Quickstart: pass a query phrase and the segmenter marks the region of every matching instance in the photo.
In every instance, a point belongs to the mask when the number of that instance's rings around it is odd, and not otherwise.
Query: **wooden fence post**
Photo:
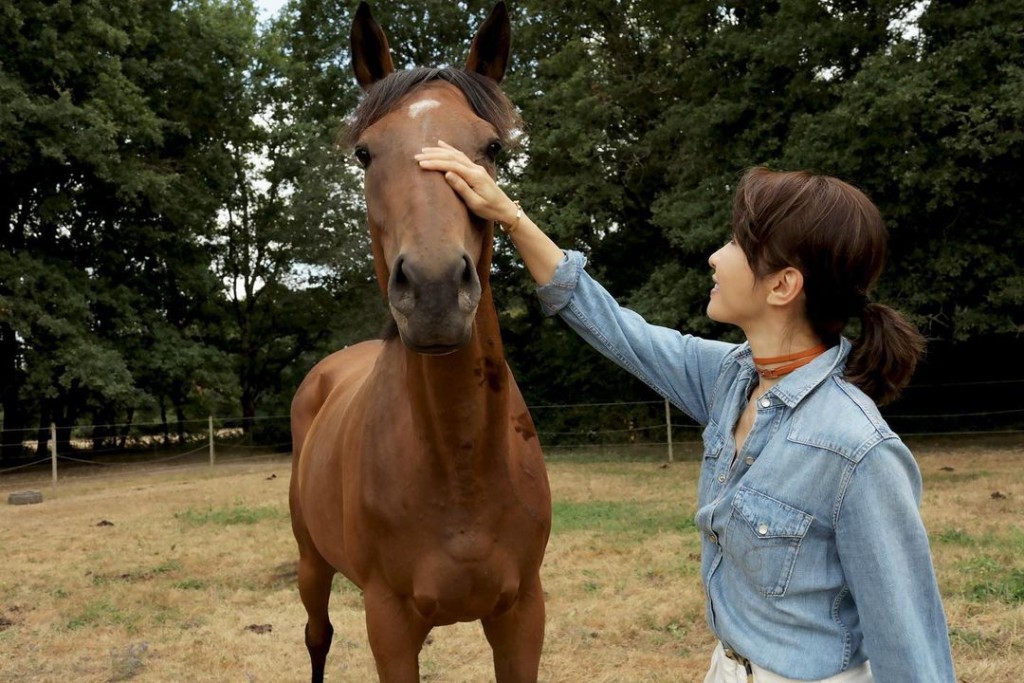
[[[213,467],[215,463],[214,431],[213,424],[213,419],[212,415],[209,415],[208,422],[209,448],[209,454],[210,466]]]
[[[670,402],[665,398],[665,414],[667,434],[668,454],[668,462],[674,462],[672,436],[672,427],[670,409]]]
[[[50,447],[51,455],[52,477],[52,485],[55,487],[58,481],[57,464],[57,436],[55,423],[51,422],[50,429]]]

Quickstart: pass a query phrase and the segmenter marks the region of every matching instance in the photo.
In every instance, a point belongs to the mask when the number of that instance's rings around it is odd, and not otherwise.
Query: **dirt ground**
[[[304,613],[295,588],[295,550],[287,514],[288,461],[281,459],[171,470],[124,470],[115,475],[70,477],[53,489],[45,475],[0,476],[0,681],[298,682],[308,680],[308,661],[303,642]],[[698,540],[692,521],[698,463],[600,462],[553,457],[548,467],[555,504],[555,524],[543,570],[548,619],[540,680],[546,683],[652,683],[702,681],[713,640],[704,623]],[[914,446],[925,480],[924,514],[945,599],[959,678],[965,683],[1019,683],[1024,664],[1024,474],[1018,445],[974,446],[921,443]],[[477,623],[435,629],[420,657],[422,681],[493,682],[489,649]],[[330,607],[336,633],[328,664],[328,681],[376,681],[357,589],[338,578]],[[42,505],[7,506],[8,493],[31,488],[43,492]]]

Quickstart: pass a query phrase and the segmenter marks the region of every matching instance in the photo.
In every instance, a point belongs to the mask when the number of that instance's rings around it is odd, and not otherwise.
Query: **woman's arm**
[[[484,168],[472,162],[464,153],[440,140],[437,147],[426,147],[415,158],[423,169],[443,172],[448,183],[460,196],[474,214],[484,219],[497,221],[509,227],[508,233],[532,277],[538,285],[547,284],[551,279],[559,262],[563,259],[564,253],[504,192]]]
[[[955,683],[947,624],[932,563],[927,535],[918,508],[921,485],[920,473],[909,450],[897,438],[888,438],[875,445],[858,463],[845,491],[836,521],[836,539],[841,565],[860,617],[866,651],[876,680],[921,683]]]
[[[650,325],[633,311],[621,307],[607,291],[584,272],[584,257],[576,252],[565,253],[510,200],[483,167],[474,163],[458,150],[439,140],[439,147],[427,147],[415,157],[423,169],[443,172],[447,181],[474,214],[485,219],[498,221],[508,226],[507,231],[538,287],[538,293],[545,313],[559,315],[590,345],[674,403],[701,424],[706,423],[712,394],[722,364],[735,345],[704,340],[667,328]]]

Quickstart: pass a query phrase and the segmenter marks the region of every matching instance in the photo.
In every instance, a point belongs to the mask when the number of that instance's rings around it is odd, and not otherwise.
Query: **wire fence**
[[[250,418],[231,417],[184,420],[173,422],[142,422],[74,425],[63,429],[63,438],[58,438],[59,429],[53,423],[47,428],[27,428],[16,430],[2,430],[5,444],[19,439],[23,452],[34,453],[27,461],[0,467],[0,482],[5,477],[30,472],[36,474],[49,464],[51,483],[56,486],[60,479],[77,476],[118,476],[137,473],[141,464],[151,471],[198,467],[286,457],[290,454],[289,416],[285,415],[269,415]]]
[[[61,477],[95,474],[115,476],[142,465],[157,469],[204,466],[291,457],[290,423],[288,414],[248,417],[215,417],[171,421],[73,425],[64,429],[62,439],[58,427],[0,430],[4,443],[20,442],[22,453],[32,454],[13,463],[0,461],[0,479],[25,472],[39,473],[49,464],[51,482],[56,485]],[[571,458],[576,454],[607,459],[687,460],[700,457],[702,427],[664,400],[529,405],[540,440],[549,456]],[[903,438],[1005,436],[1024,435],[1024,406],[977,411],[970,403],[960,412],[894,413],[884,415]],[[1024,379],[995,382],[965,382],[957,386],[971,386],[1024,384]],[[965,420],[976,425],[982,419],[990,428],[959,428]],[[928,384],[912,388],[929,389]]]

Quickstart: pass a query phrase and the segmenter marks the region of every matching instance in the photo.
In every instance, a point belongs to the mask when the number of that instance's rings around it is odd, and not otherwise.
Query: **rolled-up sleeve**
[[[574,251],[567,251],[564,257],[557,267],[552,279],[547,283],[537,288],[537,292],[541,305],[543,313],[548,316],[556,315],[567,305],[573,294],[586,264],[585,258],[581,253]]]

